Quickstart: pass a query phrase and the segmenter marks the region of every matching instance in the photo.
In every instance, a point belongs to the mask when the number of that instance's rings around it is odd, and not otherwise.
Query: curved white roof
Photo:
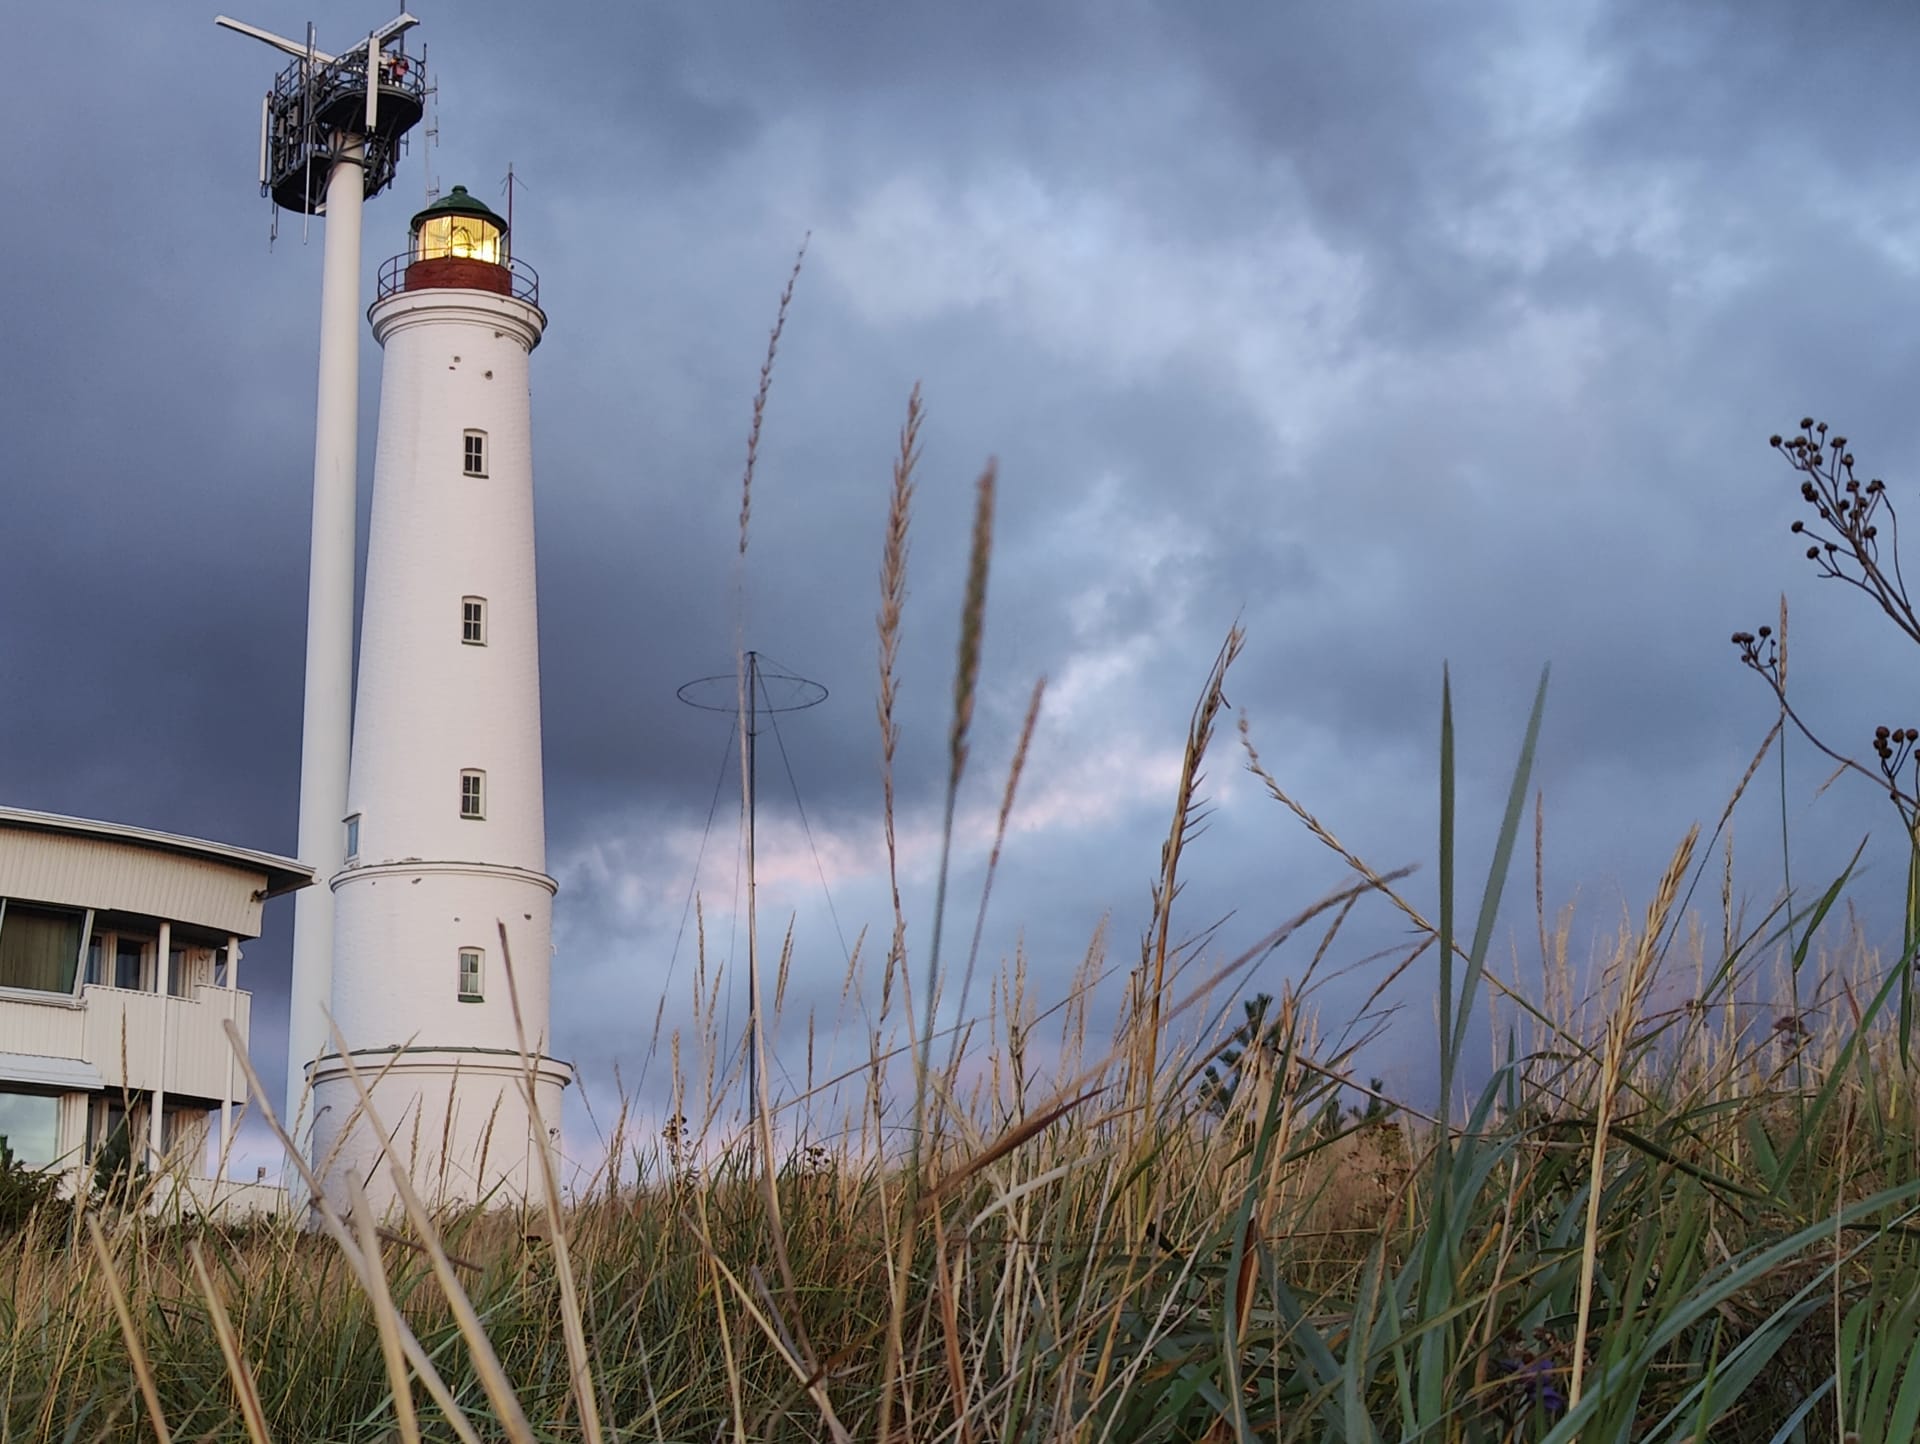
[[[128,825],[0,806],[0,827],[11,827],[60,835],[114,841],[265,874],[267,881],[265,896],[277,896],[312,884],[315,869],[293,859],[241,847]]]

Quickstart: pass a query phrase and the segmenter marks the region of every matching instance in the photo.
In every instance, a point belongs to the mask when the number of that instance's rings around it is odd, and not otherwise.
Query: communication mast
[[[827,700],[828,690],[817,682],[766,666],[757,650],[745,651],[738,674],[708,676],[683,684],[676,692],[680,701],[699,710],[734,714],[741,748],[742,815],[746,861],[746,910],[748,957],[748,1023],[745,1047],[748,1081],[749,1115],[757,1127],[764,1127],[766,1095],[761,1067],[765,1050],[764,1023],[757,944],[757,744],[762,716],[777,725],[778,714],[809,709]]]
[[[291,58],[262,98],[258,184],[276,208],[325,217],[298,839],[298,856],[316,869],[316,885],[296,900],[287,1075],[288,1120],[298,1119],[309,1066],[326,1041],[323,1007],[330,997],[333,944],[333,896],[329,883],[343,863],[351,719],[362,203],[391,184],[402,140],[423,114],[426,90],[425,63],[404,53],[404,35],[419,22],[404,11],[338,56],[317,49],[311,24],[304,44],[221,15],[215,24],[263,42]]]

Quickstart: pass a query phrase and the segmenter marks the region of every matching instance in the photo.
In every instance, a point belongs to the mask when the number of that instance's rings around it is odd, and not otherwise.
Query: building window
[[[150,936],[133,935],[109,927],[95,929],[89,938],[84,976],[86,983],[135,991],[151,991],[153,986],[148,976],[157,952],[157,940]]]
[[[0,900],[0,987],[73,994],[80,965],[86,918],[84,911],[30,905]]]
[[[465,475],[475,477],[487,476],[486,433],[480,430],[467,430],[464,434],[464,455],[463,470]]]
[[[359,851],[359,839],[361,815],[357,813],[345,818],[345,831],[344,861],[351,863],[357,859]]]
[[[460,814],[462,819],[479,820],[485,817],[484,805],[485,801],[484,789],[485,775],[483,771],[469,769],[461,773],[461,791]]]
[[[107,1173],[125,1169],[131,1157],[131,1129],[125,1108],[126,1094],[112,1101],[94,1099],[88,1107],[85,1155],[90,1160],[98,1160],[103,1153],[107,1153]]]
[[[465,644],[481,646],[486,645],[486,605],[484,597],[467,596],[462,601],[462,640]]]
[[[200,1127],[206,1115],[200,1110],[167,1106],[162,1110],[162,1154],[169,1156],[179,1153],[191,1154],[196,1143],[204,1149],[204,1130]]]
[[[146,975],[157,945],[156,941],[121,935],[116,940],[113,987],[141,992],[146,986]]]
[[[191,996],[191,989],[199,983],[200,963],[209,956],[207,950],[183,942],[171,942],[166,981],[168,995],[183,998]]]
[[[34,1168],[46,1168],[59,1160],[58,1117],[59,1100],[55,1097],[0,1089],[0,1153],[23,1165]]]
[[[459,989],[458,996],[460,1001],[482,1001],[484,951],[477,948],[461,948],[459,952]]]

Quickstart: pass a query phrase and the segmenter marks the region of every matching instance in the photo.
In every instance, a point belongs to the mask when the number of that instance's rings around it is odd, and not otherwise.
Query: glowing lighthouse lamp
[[[383,1133],[372,1126],[331,1043],[313,1067],[314,1157],[330,1197],[345,1203],[347,1176],[359,1177],[377,1208],[391,1203],[383,1154],[398,1155],[422,1195],[437,1201],[513,1201],[540,1192],[538,1148],[553,1146],[570,1066],[547,1055],[552,879],[546,874],[537,629],[528,361],[545,328],[535,272],[511,256],[507,223],[460,187],[413,218],[409,251],[383,266],[369,320],[384,353],[342,869],[331,879],[335,906],[330,1009],[354,1064],[368,1081]],[[508,984],[507,949],[535,1080],[530,1103]]]

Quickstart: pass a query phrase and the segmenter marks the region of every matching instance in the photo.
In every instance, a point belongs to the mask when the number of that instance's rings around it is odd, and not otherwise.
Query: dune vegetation
[[[1437,707],[1438,907],[1431,918],[1310,813],[1266,767],[1224,701],[1238,630],[1205,666],[1139,950],[1115,959],[1098,937],[1052,996],[1033,981],[1067,974],[1060,959],[982,961],[973,913],[940,891],[922,944],[896,888],[889,943],[872,956],[883,1015],[864,1066],[788,1097],[763,1096],[733,1134],[719,1120],[728,1081],[715,1028],[689,1041],[673,1118],[623,1111],[601,1173],[526,1210],[438,1211],[410,1199],[404,1216],[226,1227],[145,1208],[138,1188],[22,1209],[0,1254],[0,1440],[874,1440],[982,1444],[996,1440],[1907,1441],[1920,1429],[1920,1163],[1908,957],[1889,963],[1845,919],[1851,864],[1750,917],[1737,901],[1726,824],[1791,717],[1785,709],[1709,832],[1681,838],[1643,909],[1594,957],[1545,906],[1532,759],[1549,698],[1545,676],[1526,718],[1493,856],[1472,867],[1455,853],[1454,730],[1445,684]],[[1351,870],[1350,886],[1306,905],[1238,957],[1184,932],[1175,908],[1210,769],[1239,765]],[[1439,1089],[1431,1098],[1391,1098],[1359,1072],[1379,1017],[1323,1018],[1323,982],[1351,958],[1343,926],[1357,907],[1391,909],[1412,941],[1392,969],[1400,987],[1437,998]],[[886,852],[893,859],[896,676],[921,410],[915,395],[893,467],[877,619]],[[995,476],[979,478],[947,753],[947,837],[969,752],[986,611]],[[1278,997],[1244,998],[1248,970],[1286,944],[1302,959]],[[1532,854],[1536,934],[1515,945],[1508,880]],[[998,815],[1004,838],[1044,690],[1036,687]],[[1118,1029],[1089,1029],[1089,1002],[1103,985],[1125,989]],[[959,1028],[940,1009],[980,967],[983,1001]],[[1771,628],[1736,644],[1763,673]]]

